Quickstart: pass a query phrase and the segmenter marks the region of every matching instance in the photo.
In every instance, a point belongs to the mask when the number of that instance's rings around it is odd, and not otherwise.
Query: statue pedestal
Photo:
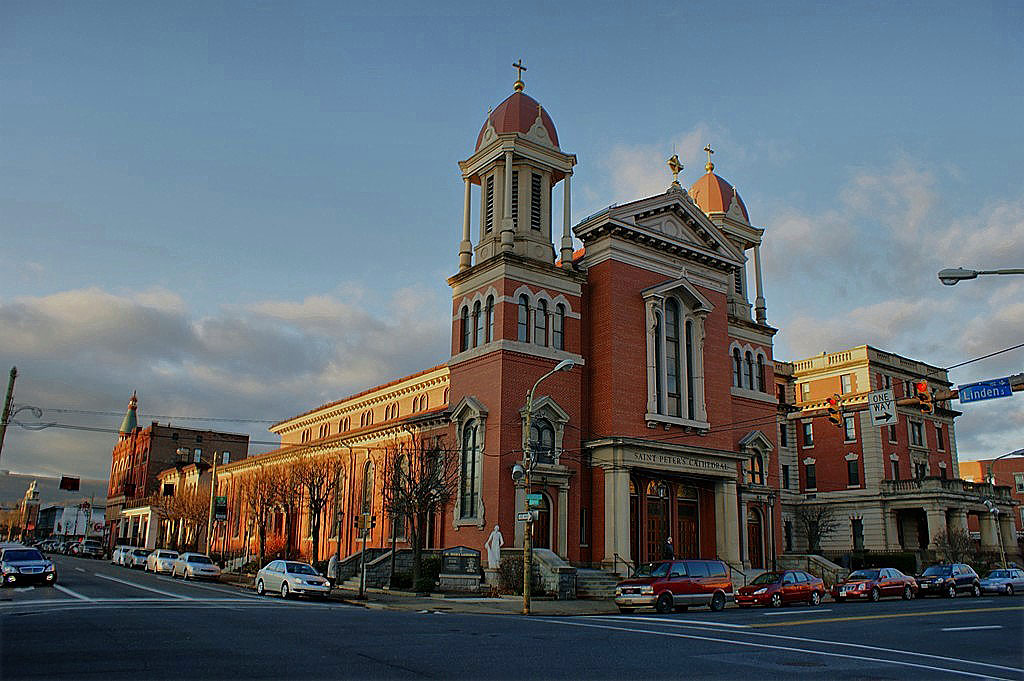
[[[484,568],[484,582],[488,585],[493,586],[497,586],[499,583],[499,570],[496,568]]]

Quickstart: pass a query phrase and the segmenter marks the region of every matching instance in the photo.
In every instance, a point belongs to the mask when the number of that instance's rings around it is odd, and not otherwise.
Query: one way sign
[[[897,423],[897,417],[894,393],[892,389],[871,392],[869,396],[869,406],[872,425],[877,426],[893,425]]]

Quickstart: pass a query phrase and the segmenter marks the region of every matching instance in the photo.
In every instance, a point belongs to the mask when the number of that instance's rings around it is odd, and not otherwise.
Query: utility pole
[[[18,374],[16,367],[12,367],[10,371],[9,382],[2,414],[2,418],[0,418],[0,453],[2,453],[3,444],[7,428],[11,415],[14,386]]]
[[[217,462],[218,456],[215,450],[213,452],[213,461],[209,513],[206,540],[206,554],[209,555],[211,550],[214,519],[214,504],[216,489],[216,484]]]

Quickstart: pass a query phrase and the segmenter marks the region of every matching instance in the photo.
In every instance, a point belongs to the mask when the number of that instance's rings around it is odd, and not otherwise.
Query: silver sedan
[[[173,567],[175,561],[179,555],[177,551],[161,549],[157,549],[150,553],[146,561],[144,570],[157,573],[172,573]]]
[[[204,579],[219,580],[221,572],[218,566],[205,554],[197,553],[183,553],[173,563],[171,574],[172,578],[180,576],[184,579]]]
[[[268,564],[257,573],[255,580],[256,589],[258,594],[262,595],[266,593],[279,593],[282,598],[288,598],[291,594],[325,596],[330,593],[330,583],[324,578],[309,564],[293,561],[275,560]]]
[[[1024,593],[1024,570],[1017,568],[1004,568],[992,570],[984,579],[980,580],[980,587],[982,592],[991,592],[1009,595],[1016,593]]]

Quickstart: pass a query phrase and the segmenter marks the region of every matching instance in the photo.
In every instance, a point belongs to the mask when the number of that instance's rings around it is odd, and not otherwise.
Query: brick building
[[[138,425],[138,397],[133,393],[119,432],[118,441],[112,452],[112,461],[107,493],[107,509],[106,520],[110,545],[138,542],[139,538],[146,536],[146,527],[142,527],[142,516],[135,514],[129,519],[123,514],[126,509],[148,505],[148,498],[159,492],[158,477],[160,473],[185,459],[194,462],[213,462],[211,457],[217,456],[221,464],[246,458],[248,450],[248,435],[227,433],[163,425],[153,422],[146,429]]]
[[[954,420],[960,414],[946,402],[936,402],[933,414],[924,414],[918,405],[897,406],[897,424],[880,427],[871,425],[867,404],[870,391],[892,388],[897,400],[914,397],[913,384],[926,379],[932,388],[950,389],[946,370],[868,346],[860,346],[842,352],[828,353],[791,363],[776,363],[776,389],[786,408],[780,409],[779,438],[782,481],[783,538],[786,550],[807,551],[807,543],[798,526],[798,509],[826,505],[835,509],[839,529],[820,542],[825,555],[847,553],[852,550],[934,550],[936,536],[949,526],[965,530],[970,522],[983,524],[981,549],[998,551],[995,523],[982,501],[994,500],[1009,514],[1014,504],[1008,488],[963,479],[956,451]],[[838,393],[844,414],[841,428],[829,423],[824,400]],[[1001,529],[1006,539],[1012,531],[1008,514]]]
[[[481,547],[494,525],[501,525],[508,546],[523,546],[524,524],[515,520],[528,492],[541,495],[533,543],[575,564],[624,570],[626,562],[661,558],[666,538],[673,537],[676,556],[720,558],[758,568],[770,563],[781,527],[776,499],[779,478],[772,342],[776,330],[767,324],[759,250],[764,230],[752,225],[737,190],[714,172],[710,147],[705,172],[687,191],[675,176],[665,192],[601,211],[572,225],[570,184],[577,158],[561,149],[551,115],[516,82],[513,92],[486,118],[470,157],[459,163],[464,184],[464,211],[457,272],[452,275],[452,354],[445,364],[317,408],[271,427],[282,439],[281,449],[224,467],[217,484],[240,520],[228,523],[233,547],[253,541],[239,491],[245,474],[265,465],[288,465],[300,452],[315,451],[347,461],[346,483],[330,508],[348,519],[364,508],[381,517],[381,452],[387,442],[413,435],[443,438],[459,450],[460,475],[455,502],[430,524],[427,545]],[[322,551],[350,555],[360,548],[350,522],[323,523]],[[290,526],[292,544],[308,551],[308,517],[285,523],[279,516],[272,523],[275,534]],[[550,376],[537,388],[530,431],[526,433],[526,394],[536,381],[563,360],[572,360],[573,369]],[[368,540],[368,547],[383,548],[391,544],[390,524],[381,521]],[[534,466],[530,491],[511,476],[514,465]],[[585,247],[573,253],[573,234]],[[536,456],[525,459],[526,441]]]
[[[1003,486],[1008,487],[1013,498],[1019,505],[1013,515],[1018,541],[1024,538],[1024,453],[998,460],[990,459],[960,462],[960,474],[963,479],[975,483],[992,482],[997,486]],[[970,517],[969,528],[972,532],[980,532],[980,527],[976,519]]]

